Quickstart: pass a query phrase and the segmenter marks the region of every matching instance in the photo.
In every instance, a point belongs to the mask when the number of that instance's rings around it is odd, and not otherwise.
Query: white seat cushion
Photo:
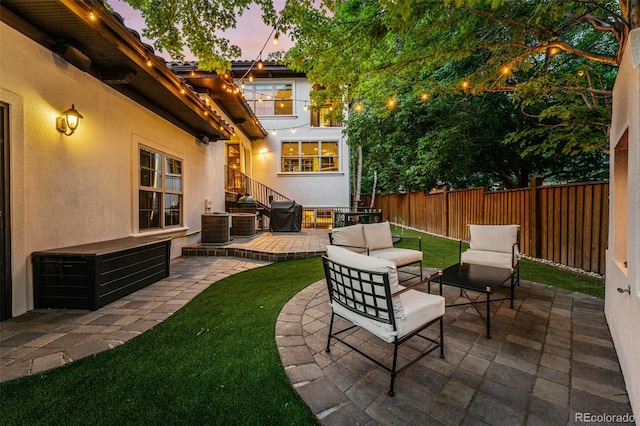
[[[371,250],[375,250],[393,247],[392,235],[389,222],[380,222],[382,223],[368,224],[363,225],[363,232],[366,245]]]
[[[333,245],[327,245],[327,254],[329,259],[348,267],[379,273],[388,273],[390,290],[393,295],[400,290],[396,264],[391,261],[353,252],[345,248]],[[404,312],[400,297],[392,297],[395,318],[404,318]]]
[[[423,257],[423,253],[421,251],[417,250],[393,247],[395,248],[389,248],[370,251],[370,256],[388,260],[394,262],[397,268],[398,267],[409,265],[421,261]]]
[[[518,252],[516,248],[516,255],[515,262],[512,266],[512,254],[510,250],[508,253],[503,252],[480,250],[473,250],[469,249],[461,254],[461,263],[475,264],[510,269],[518,262]]]
[[[518,225],[469,225],[470,229],[470,249],[475,250],[481,250],[510,253],[512,252],[512,247],[517,241],[518,229]]]
[[[361,247],[363,249],[352,248],[354,247],[348,248],[352,251],[362,252],[366,250],[367,245],[365,241],[362,224],[353,225],[339,228],[334,228],[332,231],[332,243],[338,245],[343,245]]]
[[[445,311],[445,300],[443,296],[428,294],[413,289],[399,295],[404,309],[404,319],[400,319],[396,318],[397,333],[394,333],[392,325],[373,320],[357,314],[337,303],[333,303],[332,307],[335,313],[345,318],[382,339],[390,343],[394,341],[396,334],[399,339],[418,328],[424,324],[444,315]]]

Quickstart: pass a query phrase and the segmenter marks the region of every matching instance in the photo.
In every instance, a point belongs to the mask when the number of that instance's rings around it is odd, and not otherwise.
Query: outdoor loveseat
[[[417,242],[418,249],[413,249],[394,247],[394,237],[391,232],[391,228],[389,222],[385,222],[369,224],[357,224],[345,227],[335,228],[329,233],[330,244],[343,247],[355,252],[365,254],[369,256],[388,260],[394,262],[397,268],[401,268],[412,265],[419,264],[419,273],[415,273],[411,271],[403,270],[403,272],[410,274],[412,277],[419,276],[421,281],[423,279],[422,266],[423,256],[421,238],[403,237],[401,239],[411,239]],[[401,240],[397,236],[396,239]]]

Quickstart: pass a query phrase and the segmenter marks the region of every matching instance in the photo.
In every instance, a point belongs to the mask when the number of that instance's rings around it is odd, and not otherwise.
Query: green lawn
[[[27,377],[0,385],[0,424],[5,425],[66,425],[81,424],[104,425],[208,424],[217,425],[312,425],[318,422],[292,387],[282,368],[274,338],[275,323],[280,310],[289,299],[302,289],[323,277],[321,261],[316,258],[279,263],[243,272],[215,283],[161,324],[121,346],[49,371],[44,374]],[[521,272],[524,279],[603,296],[604,291],[601,281],[533,262],[522,260]],[[422,234],[426,266],[445,267],[458,261],[458,242]],[[418,235],[405,229],[404,236]],[[401,245],[412,243],[406,239]]]
[[[602,280],[585,275],[559,269],[555,267],[526,259],[521,259],[520,264],[521,279],[537,282],[584,293],[604,299],[605,288]],[[444,268],[459,261],[459,242],[451,239],[436,237],[411,230],[396,228],[392,224],[392,233],[408,237],[422,236],[422,249],[424,253],[424,265],[429,267]],[[416,248],[415,241],[408,239],[400,242],[399,246],[410,248]],[[469,247],[463,243],[463,250]]]
[[[28,377],[0,385],[1,398],[0,421],[1,425],[71,425],[75,424],[116,425],[207,424],[214,425],[316,425],[316,419],[294,390],[282,368],[274,337],[275,323],[280,310],[289,299],[303,288],[323,277],[320,258],[278,263],[240,273],[215,283],[161,324],[119,347],[72,363],[41,375]]]

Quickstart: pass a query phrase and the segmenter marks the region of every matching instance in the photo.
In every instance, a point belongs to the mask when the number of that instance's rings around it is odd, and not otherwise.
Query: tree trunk
[[[640,25],[640,0],[619,0],[621,11],[623,17],[629,20],[630,29],[638,28]]]
[[[362,147],[359,143],[357,154],[357,164],[355,180],[354,187],[354,193],[355,191],[354,198],[353,202],[354,204],[352,208],[357,209],[360,203],[361,191],[362,167],[363,160],[362,159]]]
[[[376,190],[377,182],[377,172],[378,171],[374,170],[372,193],[371,195],[370,208],[373,208],[374,206]]]

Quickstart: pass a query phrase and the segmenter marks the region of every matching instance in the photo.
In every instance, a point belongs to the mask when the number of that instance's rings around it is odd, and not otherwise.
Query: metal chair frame
[[[443,323],[443,316],[433,319],[400,338],[397,337],[397,329],[389,281],[389,274],[363,270],[346,266],[331,260],[323,255],[323,262],[330,300],[357,314],[369,319],[385,324],[390,324],[396,334],[392,343],[393,347],[393,358],[390,366],[362,351],[339,336],[358,326],[350,320],[339,315],[332,310],[326,352],[330,352],[331,339],[334,338],[389,372],[391,377],[388,395],[394,396],[394,386],[396,376],[435,350],[440,349],[440,358],[444,358]],[[426,350],[400,368],[397,367],[398,348],[413,337],[419,337],[431,343]],[[439,337],[435,339],[419,334],[424,330],[435,324],[439,324]],[[336,315],[351,323],[349,327],[334,332],[334,322]],[[436,279],[438,275],[430,276],[425,280],[399,291],[403,292]],[[440,284],[440,295],[442,295],[442,284]]]

